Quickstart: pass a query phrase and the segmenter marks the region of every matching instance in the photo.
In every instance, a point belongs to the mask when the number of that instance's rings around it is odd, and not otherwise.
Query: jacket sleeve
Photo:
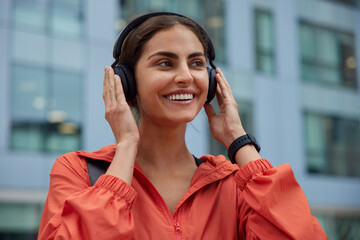
[[[304,193],[296,180],[289,164],[280,165],[274,168],[265,158],[249,163],[240,168],[235,177],[238,188],[238,207],[239,227],[238,232],[240,239],[318,239],[328,239],[317,219],[312,216],[309,205]]]
[[[99,177],[94,186],[90,186],[90,182],[87,170],[86,162],[74,153],[70,153],[59,158],[55,163],[50,173],[50,184],[48,196],[45,205],[40,225],[38,239],[42,240],[51,239],[132,239],[134,232],[134,224],[131,212],[132,205],[137,195],[136,191],[130,186],[117,177],[105,174]]]

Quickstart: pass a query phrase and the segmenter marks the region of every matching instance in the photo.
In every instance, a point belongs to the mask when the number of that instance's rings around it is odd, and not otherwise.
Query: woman
[[[183,16],[162,13],[151,15],[128,33],[124,42],[120,44],[119,64],[127,67],[127,71],[133,72],[137,87],[136,100],[130,100],[124,91],[126,83],[109,67],[105,67],[104,86],[105,117],[113,131],[117,144],[105,147],[94,153],[80,151],[63,155],[56,161],[51,172],[50,188],[39,231],[39,239],[317,239],[327,239],[319,223],[311,214],[306,198],[288,165],[282,165],[275,168],[258,154],[256,142],[236,145],[236,139],[245,135],[231,89],[220,69],[216,67],[216,95],[220,108],[220,114],[216,114],[211,105],[206,102],[211,82],[206,64],[212,45],[205,32],[193,21]],[[197,160],[189,151],[185,143],[186,124],[194,119],[204,105],[209,120],[210,130],[214,138],[230,150],[233,164],[222,156],[206,155]],[[86,158],[112,162],[106,172],[91,186],[87,169]],[[139,128],[134,118],[128,103],[136,105],[140,116]],[[124,79],[128,76],[120,74]]]

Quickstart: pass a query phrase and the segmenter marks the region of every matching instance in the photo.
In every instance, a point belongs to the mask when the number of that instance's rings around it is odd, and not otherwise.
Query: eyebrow
[[[159,56],[165,56],[171,58],[178,59],[179,57],[174,53],[172,52],[161,51],[157,52],[153,54],[148,57],[148,60],[152,58],[152,57]],[[197,52],[190,54],[188,57],[188,59],[192,59],[191,58],[202,56],[200,57],[205,57],[205,54],[201,52]]]

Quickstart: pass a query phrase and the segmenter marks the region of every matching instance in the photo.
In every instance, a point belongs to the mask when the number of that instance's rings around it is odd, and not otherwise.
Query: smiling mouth
[[[193,94],[174,94],[166,96],[167,99],[173,101],[186,101],[191,100],[195,97],[194,96]]]

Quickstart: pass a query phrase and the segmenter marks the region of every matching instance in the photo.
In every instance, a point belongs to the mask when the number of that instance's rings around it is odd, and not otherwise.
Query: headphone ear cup
[[[122,85],[125,96],[127,102],[129,102],[135,99],[136,95],[136,83],[134,75],[132,71],[125,65],[118,65],[114,67],[114,70],[115,74],[119,76],[121,80]]]
[[[206,102],[209,103],[214,98],[216,93],[217,83],[215,76],[216,76],[216,72],[215,69],[207,67],[208,74],[209,78],[209,85],[207,98]]]

